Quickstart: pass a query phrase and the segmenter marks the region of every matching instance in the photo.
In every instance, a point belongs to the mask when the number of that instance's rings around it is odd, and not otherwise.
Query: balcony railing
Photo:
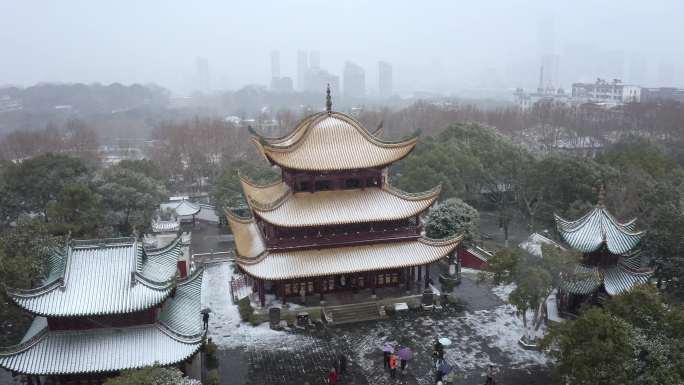
[[[361,232],[350,231],[333,235],[295,235],[287,237],[280,237],[267,240],[267,247],[272,250],[288,250],[318,248],[323,246],[328,247],[361,245],[382,242],[387,242],[409,240],[421,237],[417,226],[413,226],[400,228]]]

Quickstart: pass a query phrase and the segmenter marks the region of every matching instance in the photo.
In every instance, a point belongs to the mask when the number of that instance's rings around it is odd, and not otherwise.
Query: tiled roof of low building
[[[571,247],[582,252],[593,252],[605,245],[610,252],[618,255],[627,253],[639,243],[643,234],[641,231],[636,231],[635,226],[635,219],[625,223],[620,223],[600,204],[591,211],[579,219],[574,221],[568,221],[557,215],[555,217],[558,230],[563,240]]]
[[[151,225],[152,231],[156,233],[171,232],[177,232],[180,228],[180,223],[177,219],[175,220],[153,220]]]
[[[290,134],[280,138],[268,138],[256,136],[252,139],[260,151],[272,162],[284,168],[295,170],[324,171],[362,169],[367,168],[385,166],[403,158],[413,149],[416,143],[416,138],[398,142],[390,142],[382,140],[362,127],[360,123],[347,115],[336,112],[324,112],[304,118]]]
[[[261,188],[243,180],[243,187],[251,208],[261,219],[276,226],[293,227],[321,226],[405,219],[419,214],[429,208],[438,198],[440,191],[440,186],[422,193],[407,193],[388,186],[359,189],[293,193],[284,183],[265,186]]]
[[[156,365],[171,365],[182,361],[193,355],[200,347],[204,336],[200,311],[201,302],[202,270],[198,270],[187,279],[178,283],[175,297],[167,300],[164,304],[157,323],[131,327],[60,331],[49,331],[43,318],[37,317],[22,343],[13,347],[0,349],[0,366],[18,373],[37,375],[60,375],[110,372]]]
[[[163,249],[145,251],[140,242],[132,238],[120,238],[89,241],[72,241],[64,255],[55,255],[52,267],[57,270],[48,274],[48,281],[41,287],[30,289],[11,289],[7,292],[16,304],[34,314],[47,316],[64,317],[127,313],[146,309],[158,304],[168,297],[173,287],[176,274],[178,257],[181,253],[180,237]]]
[[[199,213],[201,209],[200,205],[189,201],[184,199],[178,201],[173,201],[161,204],[160,207],[162,210],[166,210],[170,209],[174,211],[176,215],[181,216],[190,216],[195,215]]]

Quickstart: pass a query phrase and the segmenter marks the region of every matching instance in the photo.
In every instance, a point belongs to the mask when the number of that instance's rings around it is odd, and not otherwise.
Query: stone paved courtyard
[[[549,384],[547,359],[543,354],[524,350],[516,342],[522,332],[522,322],[515,316],[514,309],[503,301],[510,291],[510,287],[490,287],[476,284],[474,275],[466,273],[462,285],[455,290],[466,306],[453,306],[438,312],[410,312],[396,316],[388,320],[338,326],[321,326],[312,330],[293,332],[279,332],[270,330],[266,324],[256,327],[240,323],[236,308],[230,302],[227,290],[231,268],[227,263],[208,265],[205,282],[212,290],[206,292],[205,304],[213,309],[209,333],[221,350],[219,357],[223,385],[266,385],[285,384],[302,385],[308,381],[310,385],[325,383],[328,370],[341,352],[349,359],[349,369],[340,384],[409,384],[426,385],[435,383],[431,355],[432,344],[436,336],[447,336],[455,342],[446,352],[446,358],[461,377],[456,384],[484,384],[483,370],[491,363],[502,369],[497,384]],[[413,348],[415,355],[404,375],[392,380],[383,368],[381,347],[386,340]]]

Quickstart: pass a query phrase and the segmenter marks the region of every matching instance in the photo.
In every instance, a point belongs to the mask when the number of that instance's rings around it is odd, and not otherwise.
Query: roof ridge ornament
[[[332,102],[330,85],[328,82],[326,92],[326,110],[329,116],[332,112]]]

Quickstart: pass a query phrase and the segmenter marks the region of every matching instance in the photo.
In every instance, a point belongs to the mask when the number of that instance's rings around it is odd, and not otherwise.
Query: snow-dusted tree
[[[479,231],[480,219],[478,211],[460,199],[456,198],[450,198],[434,206],[429,212],[426,219],[425,231],[427,236],[433,238],[443,238],[458,234],[464,234],[464,241],[468,242],[477,241],[479,238]]]
[[[203,385],[200,381],[183,376],[182,372],[175,368],[149,367],[143,369],[123,371],[119,376],[107,380],[103,385]]]
[[[484,274],[489,277],[497,284],[515,284],[515,289],[510,293],[509,303],[514,306],[525,327],[524,339],[526,343],[536,343],[543,319],[543,309],[547,300],[555,288],[560,287],[562,276],[571,274],[580,258],[578,253],[564,250],[552,245],[542,245],[542,258],[531,255],[520,249],[504,249],[496,253],[488,262],[488,271]]]

